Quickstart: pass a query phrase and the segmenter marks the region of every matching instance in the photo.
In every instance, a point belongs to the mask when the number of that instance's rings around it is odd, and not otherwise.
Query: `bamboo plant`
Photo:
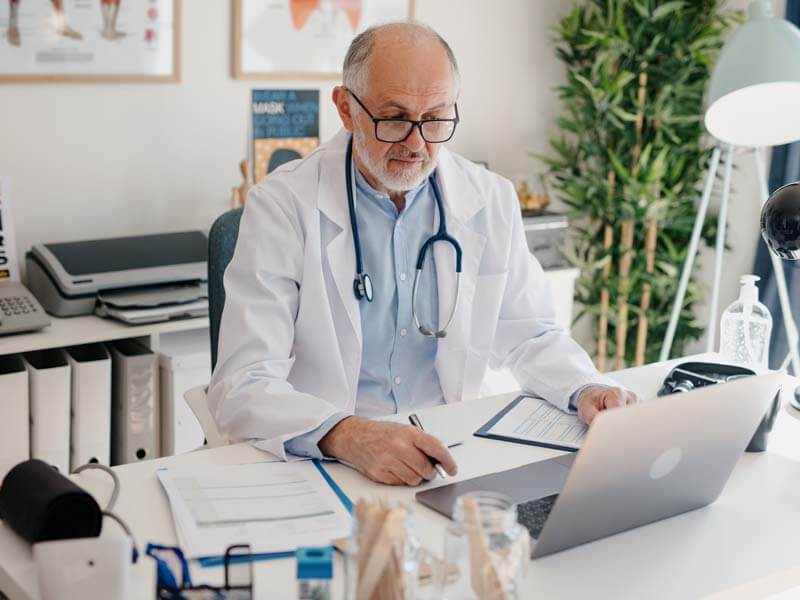
[[[552,156],[540,158],[547,164],[553,188],[571,210],[574,235],[570,260],[582,270],[576,286],[576,300],[581,308],[576,318],[592,318],[596,333],[596,362],[601,370],[657,360],[691,234],[697,201],[712,143],[705,135],[702,121],[704,89],[728,28],[741,16],[724,10],[722,0],[663,1],[659,0],[585,0],[578,2],[557,27],[556,53],[566,68],[566,83],[557,88],[565,114],[557,120],[559,131],[550,141]],[[672,349],[678,353],[704,330],[692,310],[701,297],[703,285],[691,278]],[[709,224],[702,235],[706,242],[713,242],[713,225]]]

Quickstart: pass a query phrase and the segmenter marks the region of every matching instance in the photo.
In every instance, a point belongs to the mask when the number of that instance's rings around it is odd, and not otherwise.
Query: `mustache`
[[[387,159],[414,160],[427,160],[429,157],[427,152],[425,151],[418,152],[408,151],[405,149],[401,149],[397,150],[391,151],[387,154]]]

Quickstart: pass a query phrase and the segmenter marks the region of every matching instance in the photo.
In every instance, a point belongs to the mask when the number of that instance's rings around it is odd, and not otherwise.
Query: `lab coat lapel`
[[[484,236],[472,229],[469,222],[471,218],[483,205],[476,189],[469,182],[451,155],[443,148],[440,154],[437,170],[437,177],[443,198],[448,233],[460,243],[462,250],[462,270],[460,295],[453,320],[448,328],[446,337],[438,340],[436,367],[445,401],[449,403],[462,400],[465,361],[467,357],[475,285],[486,240]],[[433,253],[436,271],[439,301],[439,328],[445,323],[450,313],[456,294],[457,278],[455,268],[455,252],[450,244],[440,242],[433,246]],[[434,220],[434,231],[438,230],[438,211]]]
[[[346,312],[359,349],[362,344],[362,335],[359,306],[353,292],[353,282],[355,274],[355,260],[353,238],[349,220],[346,192],[345,167],[345,152],[348,134],[343,130],[329,142],[331,148],[321,160],[318,197],[319,209],[332,223],[334,227],[329,228],[327,236],[323,228],[322,250],[327,250],[327,260],[337,293]]]

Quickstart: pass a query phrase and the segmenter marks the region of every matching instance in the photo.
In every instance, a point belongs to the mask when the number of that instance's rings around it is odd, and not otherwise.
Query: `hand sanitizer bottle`
[[[743,275],[740,280],[741,286],[739,298],[726,308],[721,318],[720,333],[720,352],[723,361],[747,367],[756,371],[767,369],[770,337],[772,328],[772,318],[766,306],[758,301],[758,289],[755,282],[760,278],[753,275]]]

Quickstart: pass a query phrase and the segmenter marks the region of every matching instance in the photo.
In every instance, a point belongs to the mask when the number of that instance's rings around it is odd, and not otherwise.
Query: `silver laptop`
[[[705,506],[716,500],[773,399],[780,390],[783,373],[770,373],[655,399],[625,408],[604,412],[597,416],[578,452],[417,493],[417,501],[451,518],[454,500],[463,493],[481,490],[505,493],[518,505],[519,519],[531,532],[533,540],[532,557],[540,557]]]

